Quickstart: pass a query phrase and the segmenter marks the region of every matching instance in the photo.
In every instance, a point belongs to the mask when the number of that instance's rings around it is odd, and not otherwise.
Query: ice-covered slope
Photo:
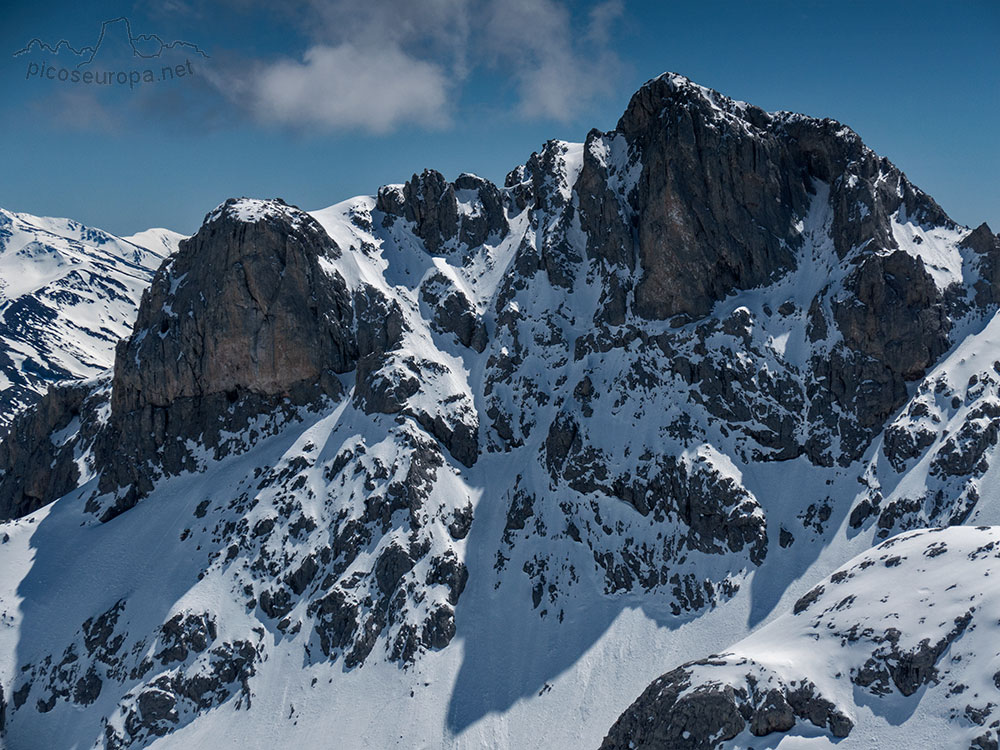
[[[996,576],[1000,562],[1000,526],[938,528],[899,535],[858,556],[801,597],[790,611],[727,650],[678,668],[658,678],[616,723],[601,747],[607,750],[697,750],[702,748],[797,747],[805,748],[946,747],[980,750],[996,746],[1000,715],[1000,653],[997,646],[1000,609]]]
[[[123,239],[68,219],[40,217],[0,210],[0,427],[5,426],[16,412],[33,402],[56,380],[90,378],[112,365],[114,344],[130,330],[141,293],[164,257],[174,251],[182,235],[163,229],[154,229]]]
[[[662,76],[637,92],[614,132],[591,132],[581,145],[552,140],[497,186],[470,174],[450,182],[434,171],[310,214],[278,201],[228,200],[158,269],[109,380],[55,390],[16,422],[16,437],[0,443],[0,514],[11,518],[0,558],[14,573],[0,593],[0,686],[8,704],[6,735],[15,746],[184,747],[216,744],[372,747],[594,747],[637,694],[668,667],[725,648],[787,608],[833,570],[893,532],[930,523],[1000,523],[995,471],[998,358],[991,350],[1000,291],[1000,240],[987,229],[962,228],[839,122],[758,110],[674,76]]]

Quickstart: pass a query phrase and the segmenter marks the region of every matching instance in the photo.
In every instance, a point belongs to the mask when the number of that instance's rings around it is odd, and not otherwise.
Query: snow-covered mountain
[[[0,561],[11,574],[0,585],[0,673],[7,742],[14,747],[542,747],[598,746],[612,726],[608,747],[746,746],[747,733],[770,732],[753,747],[808,742],[868,748],[935,729],[958,742],[996,742],[975,658],[961,669],[941,663],[966,647],[986,661],[988,614],[953,634],[951,578],[965,596],[989,598],[988,562],[962,551],[993,530],[938,532],[955,554],[919,553],[922,536],[894,540],[948,616],[924,622],[904,594],[867,607],[876,590],[907,580],[878,544],[897,532],[929,526],[1000,523],[996,452],[1000,406],[1000,236],[962,227],[841,123],[761,110],[666,74],[637,91],[614,131],[592,131],[581,145],[551,140],[498,186],[468,173],[451,182],[433,170],[311,214],[277,201],[235,198],[218,207],[156,272],[108,378],[56,388],[16,420],[0,454]],[[966,671],[980,725],[928,684]],[[812,588],[859,554],[857,583]],[[826,629],[811,659],[800,659],[806,619]],[[919,651],[919,686],[896,676],[898,661]],[[732,714],[722,734],[703,723],[717,703]],[[680,702],[694,712],[691,726],[675,721]],[[857,647],[836,645],[856,622]]]
[[[45,218],[0,210],[0,428],[6,426],[14,414],[37,400],[54,381],[90,378],[111,367],[115,343],[130,332],[141,294],[164,257],[175,251],[182,235],[163,229],[151,229],[131,237],[121,238],[67,219]]]

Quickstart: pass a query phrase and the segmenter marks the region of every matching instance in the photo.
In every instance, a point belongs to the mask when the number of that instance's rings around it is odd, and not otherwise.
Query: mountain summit
[[[469,173],[451,181],[431,170],[323,210],[306,212],[277,200],[231,199],[207,214],[201,229],[158,267],[107,380],[56,388],[14,421],[0,455],[0,559],[11,574],[0,588],[0,718],[12,747],[184,747],[219,744],[369,747],[577,747],[713,748],[798,737],[850,747],[918,743],[932,731],[956,746],[995,747],[1000,715],[976,666],[953,667],[960,640],[965,665],[985,664],[997,620],[973,611],[988,594],[990,529],[893,535],[927,527],[1000,523],[996,452],[1000,411],[1000,236],[956,225],[933,200],[841,123],[761,110],[667,73],[637,91],[614,131],[591,131],[582,145],[550,140],[498,186]],[[926,598],[875,594],[898,587],[901,577],[928,577]],[[782,662],[808,650],[810,632],[819,631],[814,659]],[[942,597],[941,617],[918,610]]]

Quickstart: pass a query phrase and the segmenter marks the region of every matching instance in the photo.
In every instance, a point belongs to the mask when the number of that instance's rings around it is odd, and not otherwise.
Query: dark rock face
[[[735,102],[677,76],[665,75],[646,84],[634,96],[616,128],[643,159],[636,199],[639,256],[644,275],[636,289],[636,311],[640,316],[659,319],[681,314],[699,318],[730,291],[754,287],[795,266],[794,251],[802,242],[793,225],[809,206],[812,178],[833,184],[831,200],[836,212],[832,235],[839,255],[844,258],[852,249],[868,242],[879,248],[895,248],[887,218],[903,204],[913,208],[911,214],[931,223],[953,225],[934,201],[902,180],[900,190],[893,189],[901,175],[893,166],[866,149],[857,136],[835,121],[771,115],[753,106]],[[851,208],[860,202],[867,214],[853,217]],[[853,180],[837,180],[845,174],[855,175]],[[887,172],[896,179],[879,180]]]
[[[775,732],[788,732],[800,718],[837,737],[847,737],[854,723],[832,703],[819,695],[815,685],[807,682],[796,686],[786,685],[755,662],[722,656],[684,665],[656,679],[617,721],[603,741],[600,750],[715,750],[747,729],[755,736],[762,737]],[[746,669],[745,683],[736,686],[712,679],[713,671],[735,664]],[[767,689],[766,684],[777,685]]]
[[[265,395],[286,394],[303,385],[324,384],[327,392],[340,393],[331,375],[351,370],[356,356],[352,332],[352,310],[343,280],[319,267],[321,258],[339,256],[340,250],[308,214],[275,202],[268,204],[258,221],[244,221],[230,213],[237,202],[230,201],[160,269],[142,301],[133,336],[118,348],[112,407],[116,415],[148,408],[163,408],[179,400],[246,390]]]
[[[835,426],[841,437],[841,454],[837,459],[843,466],[860,457],[872,436],[883,427],[887,418],[907,401],[907,384],[922,377],[925,372],[950,346],[948,335],[951,325],[944,299],[919,258],[898,251],[886,255],[868,254],[844,283],[847,295],[831,303],[834,320],[843,340],[827,358],[817,357],[812,362],[816,379],[809,390],[816,427],[824,423]],[[827,437],[819,430],[806,442],[806,453],[817,463],[823,464],[828,453]],[[832,415],[840,408],[854,416],[853,422],[837,424]]]
[[[199,653],[205,651],[209,644],[216,639],[217,629],[214,619],[205,614],[196,615],[192,614],[179,613],[161,626],[160,641],[161,649],[153,656],[164,664],[186,661],[190,652]]]
[[[643,276],[636,289],[636,312],[643,317],[660,319],[679,314],[702,316],[729,291],[759,285],[794,264],[793,251],[800,241],[793,233],[794,216],[803,214],[808,204],[806,179],[780,140],[768,132],[769,115],[751,106],[737,119],[715,105],[710,94],[665,76],[646,84],[633,98],[616,128],[642,155],[643,165],[637,192],[639,258]]]
[[[961,247],[973,250],[978,256],[978,269],[980,278],[976,285],[976,302],[982,306],[986,306],[1000,304],[1000,235],[993,234],[989,226],[984,222],[970,233],[961,243]]]
[[[171,693],[157,689],[148,689],[139,694],[137,702],[138,712],[133,723],[129,725],[130,733],[135,734],[139,733],[140,728],[144,728],[152,735],[161,736],[171,730],[169,724],[177,725],[178,719],[175,697]]]
[[[414,560],[409,556],[408,552],[397,545],[390,545],[378,559],[375,566],[375,579],[379,589],[384,594],[392,592],[403,575],[413,568]]]
[[[142,300],[133,335],[118,346],[113,386],[111,424],[97,447],[106,468],[101,477],[101,490],[131,487],[125,506],[150,489],[148,463],[162,461],[158,468],[170,474],[191,466],[183,446],[184,440],[202,434],[208,447],[216,447],[219,429],[239,428],[285,399],[302,404],[326,394],[337,399],[344,391],[336,375],[352,370],[358,354],[353,331],[353,308],[342,277],[321,268],[322,259],[339,257],[339,250],[312,217],[280,202],[260,203],[257,221],[244,221],[234,213],[240,210],[236,201],[229,201],[161,267]],[[142,436],[123,445],[116,437],[123,434]]]
[[[877,645],[871,656],[852,676],[852,681],[875,695],[883,695],[891,692],[893,684],[903,696],[911,696],[921,687],[936,679],[938,672],[936,666],[945,650],[964,632],[972,620],[972,611],[955,620],[953,628],[935,643],[926,638],[914,649],[899,648],[900,632],[894,628],[889,628],[881,635],[869,635],[870,640]]]
[[[839,259],[864,251],[845,285],[848,295],[829,303],[817,296],[810,311],[814,340],[825,339],[834,325],[844,336],[836,351],[811,363],[816,375],[805,397],[815,404],[809,420],[820,429],[802,445],[791,445],[790,424],[782,425],[773,444],[785,458],[804,453],[820,465],[830,463],[828,432],[839,433],[846,463],[858,457],[873,434],[903,402],[907,382],[919,377],[949,347],[949,304],[919,260],[897,249],[889,220],[898,209],[920,221],[944,227],[955,227],[933,200],[912,186],[893,165],[868,150],[854,133],[835,121],[767,113],[697,86],[678,76],[665,75],[646,84],[633,98],[614,132],[589,134],[576,187],[581,227],[587,235],[588,254],[621,270],[606,277],[606,306],[598,319],[619,326],[626,318],[625,299],[634,290],[632,312],[640,318],[661,319],[680,315],[682,320],[700,319],[730,293],[767,284],[795,270],[803,238],[798,223],[816,198],[816,182],[829,184],[830,236]],[[983,228],[971,239],[985,259],[996,238]],[[994,264],[982,260],[983,290],[993,289]],[[640,173],[632,189],[622,187],[621,173],[631,171]],[[839,422],[831,416],[839,407],[858,417],[850,423]],[[833,318],[828,321],[821,309],[830,303]],[[980,299],[989,304],[992,293],[982,291]],[[638,263],[634,288],[629,278]]]
[[[22,413],[14,420],[0,446],[0,520],[16,518],[29,514],[76,488],[80,477],[75,455],[76,446],[87,446],[93,441],[97,428],[97,410],[107,402],[107,392],[93,391],[89,384],[53,386],[35,407]]]
[[[385,188],[379,191],[376,208],[389,215],[402,217],[415,224],[415,234],[424,241],[428,251],[433,254],[438,253],[444,244],[458,235],[459,219],[455,189],[438,171],[426,170],[420,175],[414,175],[404,186],[401,193]]]
[[[438,273],[427,279],[421,286],[421,298],[433,312],[430,317],[435,328],[440,332],[454,334],[462,345],[479,353],[483,352],[487,343],[486,329],[481,317],[474,308],[467,296],[442,274]]]
[[[988,463],[985,459],[987,452],[997,445],[1000,434],[1000,404],[986,402],[971,410],[967,419],[956,433],[948,438],[938,451],[931,468],[934,475],[953,476],[981,476],[988,468]]]
[[[124,640],[123,636],[116,633],[116,626],[126,603],[120,599],[116,604],[96,617],[88,618],[83,624],[82,628],[84,637],[83,642],[86,653],[105,663],[113,663],[116,654],[121,647]]]
[[[663,676],[653,683],[633,705],[616,723],[602,743],[601,750],[618,750],[619,748],[697,750],[713,748],[743,731],[746,723],[739,709],[736,692],[728,686],[717,691],[704,690],[682,695],[691,686],[689,673],[682,667]]]
[[[587,237],[587,253],[592,258],[602,258],[612,265],[634,270],[636,235],[630,216],[635,210],[636,194],[623,195],[614,190],[607,162],[612,156],[604,144],[602,132],[594,130],[589,133],[584,147],[582,168],[574,187],[579,203],[580,226]],[[624,322],[622,317],[612,326]]]
[[[772,689],[766,694],[763,702],[753,714],[750,724],[750,731],[755,736],[762,737],[775,732],[786,732],[795,726],[795,713],[782,692],[776,689]]]
[[[315,628],[320,640],[320,645],[323,652],[328,655],[335,653],[337,649],[346,649],[352,642],[357,629],[358,607],[347,599],[343,591],[335,590],[315,602],[309,613],[317,617]]]
[[[355,291],[353,298],[356,314],[356,329],[357,354],[359,358],[377,358],[400,347],[406,328],[398,302],[387,299],[382,293],[368,285],[364,285],[362,289]]]
[[[707,461],[688,463],[673,457],[664,457],[640,477],[618,476],[607,493],[632,505],[643,515],[651,515],[659,521],[679,520],[686,530],[684,544],[686,548],[712,554],[747,552],[751,561],[757,565],[762,564],[767,552],[766,523],[757,500],[732,479],[723,476]],[[549,443],[550,455],[554,452]]]
[[[854,297],[834,304],[833,314],[848,349],[880,364],[891,378],[884,402],[898,402],[905,388],[902,384],[920,378],[925,371],[948,347],[949,321],[942,297],[920,259],[901,252],[886,255],[868,255],[847,281],[847,289]],[[871,402],[859,405],[858,414],[864,414],[877,404]],[[872,414],[872,423],[881,424],[887,413]]]
[[[633,310],[641,318],[661,319],[681,315],[688,320],[703,317],[727,294],[768,283],[795,269],[803,238],[796,224],[815,198],[815,180],[830,184],[831,238],[840,259],[864,248],[865,258],[846,283],[849,295],[833,302],[833,321],[825,320],[817,297],[813,314],[816,339],[825,338],[832,322],[843,333],[843,343],[835,355],[815,361],[816,384],[807,396],[816,403],[816,423],[839,407],[859,416],[856,425],[829,423],[829,428],[840,432],[847,462],[858,456],[876,428],[902,404],[907,382],[919,377],[948,347],[949,322],[946,301],[919,260],[897,250],[889,218],[899,209],[921,221],[945,227],[955,226],[934,201],[911,185],[893,165],[869,151],[855,134],[834,121],[776,115],[731,100],[676,76],[662,76],[643,87],[633,98],[614,132],[589,134],[583,153],[583,166],[576,187],[581,225],[588,237],[588,253],[630,273],[639,264]],[[983,256],[981,302],[991,303],[996,264],[986,260],[996,237],[981,228],[969,240]],[[611,325],[625,322],[624,302],[630,283],[613,274],[608,281],[608,308],[603,316]],[[617,191],[608,165],[617,142],[618,161],[641,174],[631,192]],[[829,462],[827,439],[818,435],[800,447],[784,444],[786,453],[806,452],[817,463]]]
[[[419,175],[414,175],[402,188],[384,187],[377,194],[376,209],[386,214],[389,221],[400,217],[415,224],[414,233],[423,240],[429,253],[438,254],[453,246],[456,239],[466,247],[475,248],[493,237],[500,240],[507,234],[508,226],[502,196],[494,184],[475,175],[464,174],[451,184],[437,171],[425,170]],[[459,197],[474,208],[471,213],[459,212]]]
[[[470,502],[464,506],[454,511],[452,518],[448,524],[448,530],[451,537],[456,540],[464,539],[468,534],[470,530],[474,516],[473,508]]]
[[[470,248],[474,248],[484,243],[491,238],[501,240],[507,235],[509,227],[506,215],[503,197],[498,189],[492,182],[471,174],[462,174],[453,184],[460,197],[467,197],[473,208],[472,214],[463,214],[460,220],[460,229],[459,238],[462,244]]]
[[[734,481],[721,476],[710,466],[697,464],[689,468],[678,462],[667,460],[663,471],[650,483],[651,495],[654,499],[654,508],[662,502],[677,504],[670,510],[678,515],[689,529],[687,541],[690,548],[712,553],[719,553],[723,546],[734,554],[748,548],[750,560],[757,565],[762,564],[767,552],[767,539],[766,524],[756,499]]]
[[[422,642],[430,648],[439,650],[448,646],[455,634],[456,630],[453,609],[446,605],[434,610],[431,616],[426,622],[421,636]]]

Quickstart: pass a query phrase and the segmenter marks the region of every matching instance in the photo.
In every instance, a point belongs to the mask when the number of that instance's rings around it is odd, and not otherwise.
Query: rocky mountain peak
[[[309,216],[296,207],[288,204],[281,198],[263,199],[246,197],[234,198],[228,199],[207,214],[203,222],[203,226],[222,220],[226,220],[254,224],[265,221],[283,222],[295,227],[302,223],[308,223]]]
[[[465,172],[453,183],[448,182],[441,173],[431,169],[426,169],[419,175],[414,174],[406,184],[385,186],[378,191],[375,208],[385,214],[387,226],[398,218],[414,224],[414,234],[422,239],[428,252],[433,255],[456,249],[456,242],[470,249],[481,245],[492,236],[500,240],[506,235],[508,228],[502,195],[492,182]]]
[[[649,131],[653,122],[663,119],[680,109],[695,110],[714,120],[729,119],[742,121],[747,127],[764,130],[771,124],[772,116],[759,107],[735,100],[710,88],[698,84],[683,75],[667,72],[648,81],[632,96],[615,129],[631,140],[642,137],[642,134]]]
[[[921,223],[938,226],[956,226],[933,200],[914,187],[896,167],[867,148],[854,131],[836,121],[786,113],[768,113],[755,106],[736,101],[675,74],[665,74],[648,82],[634,95],[611,137],[622,135],[642,168],[632,201],[636,238],[643,274],[636,288],[636,311],[641,317],[659,319],[678,315],[700,318],[728,294],[775,280],[797,267],[796,250],[803,244],[798,224],[806,217],[819,183],[828,186],[834,210],[831,239],[840,259],[861,248],[891,250],[898,247],[890,229],[891,217],[899,211]]]
[[[983,222],[969,233],[962,241],[962,245],[973,249],[982,254],[986,254],[993,251],[1000,239],[1000,235],[995,235],[987,223]]]
[[[267,395],[287,394],[303,383],[326,382],[325,391],[340,392],[333,374],[348,371],[352,362],[351,316],[344,281],[322,266],[341,253],[320,225],[309,215],[280,201],[230,200],[208,216],[198,233],[182,243],[179,252],[162,265],[142,300],[132,336],[119,345],[112,407],[117,414],[147,407],[165,407],[180,398],[204,397],[241,389]]]
[[[357,356],[351,302],[344,279],[330,267],[341,251],[313,217],[281,200],[230,199],[208,215],[201,229],[159,268],[140,305],[133,332],[117,348],[111,400],[111,431],[133,433],[142,437],[123,450],[111,435],[96,447],[107,466],[100,479],[105,490],[129,487],[128,507],[150,484],[146,476],[151,463],[170,474],[192,464],[184,441],[196,436],[217,447],[220,430],[239,430],[257,415],[282,402],[307,403],[322,395],[338,397],[344,392],[337,375],[352,369]]]

